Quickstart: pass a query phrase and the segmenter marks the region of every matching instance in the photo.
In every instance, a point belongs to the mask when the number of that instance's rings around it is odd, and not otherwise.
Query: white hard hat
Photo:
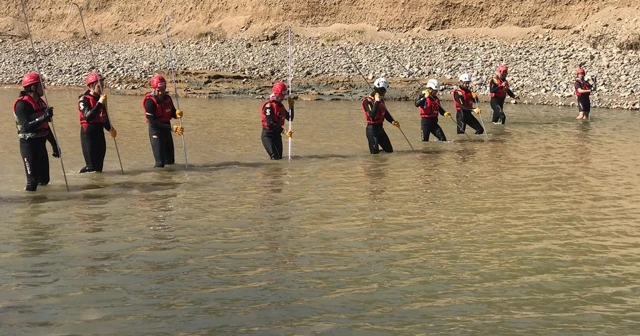
[[[375,88],[384,88],[386,91],[389,87],[389,84],[387,80],[386,79],[381,77],[375,80],[374,85]]]
[[[439,83],[437,79],[430,79],[427,84],[427,88],[429,88],[435,90],[440,90],[440,87]]]
[[[459,77],[460,81],[465,82],[471,82],[471,76],[469,74],[465,73],[466,74],[463,74]]]

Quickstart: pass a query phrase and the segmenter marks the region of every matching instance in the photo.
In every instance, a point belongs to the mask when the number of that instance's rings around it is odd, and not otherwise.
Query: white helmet
[[[387,80],[386,79],[381,77],[375,80],[374,85],[375,88],[384,88],[386,91],[389,87],[389,84]]]
[[[459,78],[461,82],[471,82],[471,76],[469,74],[465,73],[466,74],[462,74]]]
[[[427,88],[435,90],[440,90],[440,86],[439,83],[437,79],[430,79],[427,84]]]

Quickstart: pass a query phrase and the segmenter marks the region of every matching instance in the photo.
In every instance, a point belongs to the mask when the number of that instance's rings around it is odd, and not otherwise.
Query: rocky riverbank
[[[598,95],[594,99],[600,107],[640,110],[640,95],[636,91],[635,79],[640,78],[640,57],[637,51],[616,48],[594,49],[578,35],[557,36],[551,31],[529,35],[516,41],[491,37],[470,40],[462,36],[443,34],[433,35],[428,38],[409,38],[362,42],[353,39],[349,42],[323,37],[303,37],[296,35],[293,40],[293,76],[294,90],[301,99],[358,99],[369,90],[362,76],[370,83],[378,76],[388,77],[391,84],[389,99],[413,99],[429,78],[437,77],[446,85],[442,98],[447,98],[461,73],[468,72],[473,78],[473,87],[482,95],[488,95],[487,83],[499,63],[509,64],[511,88],[526,103],[552,105],[570,105],[574,102],[573,85],[575,70],[582,63],[587,70],[587,75],[598,75]],[[161,42],[93,43],[93,56],[87,44],[80,40],[57,42],[36,42],[39,62],[32,54],[29,41],[15,37],[0,38],[0,83],[7,85],[17,84],[24,73],[40,68],[50,86],[82,86],[87,72],[95,65],[106,76],[112,89],[121,94],[139,94],[148,90],[148,79],[156,72],[168,74],[167,47]],[[262,98],[268,94],[272,82],[287,79],[288,46],[286,34],[274,34],[259,39],[203,40],[174,41],[173,48],[180,95],[216,98],[229,95]]]

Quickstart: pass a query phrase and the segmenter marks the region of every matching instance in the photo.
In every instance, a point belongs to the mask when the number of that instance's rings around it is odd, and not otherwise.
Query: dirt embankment
[[[600,99],[604,106],[640,109],[640,95],[632,79],[640,76],[640,0],[477,0],[408,0],[386,1],[354,0],[217,0],[144,2],[127,0],[93,0],[78,2],[96,52],[95,59],[87,59],[84,32],[76,6],[70,9],[68,0],[24,0],[37,50],[46,63],[32,57],[20,1],[0,0],[0,4],[5,10],[0,13],[0,83],[16,84],[23,73],[39,68],[52,85],[80,85],[89,69],[98,69],[127,94],[143,90],[153,72],[167,72],[163,20],[168,19],[171,39],[178,62],[178,81],[185,94],[213,97],[226,94],[261,95],[268,93],[269,83],[286,78],[286,30],[293,29],[296,85],[312,97],[356,97],[362,94],[359,72],[361,68],[369,81],[378,76],[391,77],[395,85],[408,85],[406,98],[423,85],[427,78],[438,78],[453,87],[462,71],[472,74],[476,89],[486,94],[486,84],[498,64],[509,63],[514,88],[534,102],[544,104],[564,104],[573,100],[573,83],[576,66],[585,65],[590,75],[598,75]],[[341,47],[348,48],[357,65],[340,52]],[[407,77],[420,80],[407,82]]]
[[[183,39],[201,39],[264,38],[280,31],[286,26],[300,27],[310,36],[323,35],[328,38],[339,39],[356,33],[359,38],[392,38],[399,35],[419,36],[430,31],[449,29],[515,27],[527,28],[534,27],[571,32],[574,28],[585,29],[594,37],[612,35],[631,40],[619,43],[633,47],[640,25],[635,19],[640,9],[640,2],[636,0],[524,0],[520,1],[506,0],[435,0],[426,2],[421,0],[378,1],[362,0],[221,0],[168,0],[160,2],[121,0],[91,0],[76,2],[82,8],[87,29],[104,40],[120,41],[148,39],[161,39],[164,31],[162,21],[168,13],[174,18],[170,23],[174,36]],[[69,12],[68,0],[25,0],[33,32],[38,38],[61,39],[82,38],[84,34],[76,8]],[[13,0],[0,0],[0,6],[5,9],[0,16],[0,35],[27,36],[20,1]],[[502,31],[503,37],[519,38],[520,30]]]

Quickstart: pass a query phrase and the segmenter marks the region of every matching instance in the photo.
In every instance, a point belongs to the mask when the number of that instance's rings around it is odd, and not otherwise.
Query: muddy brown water
[[[640,241],[638,231],[640,208],[637,135],[640,130],[637,112],[595,109],[592,122],[576,122],[574,108],[530,107],[537,117],[521,106],[507,106],[507,126],[487,125],[490,136],[455,136],[453,122],[440,120],[451,143],[419,142],[419,116],[410,102],[389,102],[389,107],[416,150],[411,150],[399,130],[386,126],[397,153],[369,156],[358,102],[298,101],[292,161],[270,162],[260,142],[259,99],[182,99],[189,169],[185,170],[181,140],[175,137],[177,165],[155,171],[139,96],[111,96],[110,105],[125,173],[121,175],[113,143],[109,138],[104,174],[77,174],[83,165],[75,100],[79,92],[50,91],[49,102],[56,108],[55,127],[62,150],[70,191],[66,191],[59,161],[51,159],[52,184],[29,194],[22,191],[25,181],[11,109],[17,90],[1,90],[3,144],[0,148],[0,325],[1,335],[612,335],[638,334],[640,323]]]

